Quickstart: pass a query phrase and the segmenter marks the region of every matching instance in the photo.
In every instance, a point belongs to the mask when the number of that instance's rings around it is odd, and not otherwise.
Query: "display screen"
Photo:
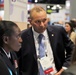
[[[28,0],[28,2],[33,3],[43,3],[46,4],[44,3],[48,4],[46,3],[51,4],[65,4],[65,1],[67,0]]]

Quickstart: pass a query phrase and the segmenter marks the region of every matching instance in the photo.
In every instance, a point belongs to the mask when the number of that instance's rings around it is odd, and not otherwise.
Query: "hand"
[[[60,75],[62,73],[58,72],[54,75]]]
[[[62,75],[60,74],[64,71],[63,67],[60,71],[55,74],[56,75]]]

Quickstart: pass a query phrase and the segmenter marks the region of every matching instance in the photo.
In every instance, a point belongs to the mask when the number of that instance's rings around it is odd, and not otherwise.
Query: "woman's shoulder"
[[[76,35],[76,32],[72,31],[74,32],[71,32],[71,34]]]
[[[76,37],[76,32],[72,31],[74,32],[71,32],[70,36]]]

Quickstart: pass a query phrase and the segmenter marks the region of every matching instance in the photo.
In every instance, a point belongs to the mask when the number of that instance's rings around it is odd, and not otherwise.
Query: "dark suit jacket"
[[[65,29],[63,27],[59,26],[55,27],[57,26],[49,26],[47,29],[48,34],[51,47],[52,47],[53,54],[56,68],[58,71],[63,67],[61,66],[67,66],[65,67],[69,66],[69,64],[71,53],[72,52],[73,44],[69,38],[67,36]],[[34,40],[32,29],[33,28],[30,28],[28,29],[24,31],[23,30],[22,36],[23,42],[22,43],[22,47],[19,53],[17,54],[21,56],[20,59],[20,69],[23,74],[24,75],[37,75],[38,74],[38,70],[37,59],[36,50]],[[66,56],[66,60],[65,57],[65,49],[67,54]],[[52,36],[53,33],[54,36]]]
[[[13,75],[18,75],[16,73],[20,74],[18,72],[18,68],[15,68],[16,63],[17,59],[17,58],[14,52],[11,52],[12,60],[12,64],[11,62],[2,49],[0,47],[0,56],[3,60],[3,61],[5,64],[7,68],[8,70],[8,68],[12,71]],[[4,72],[6,71],[4,70],[3,70]],[[7,73],[6,75],[8,75]],[[3,66],[4,66],[4,65],[3,64]],[[4,75],[4,74],[3,73],[3,75]]]
[[[8,70],[6,65],[1,57],[0,58],[0,75],[10,75],[9,71]]]
[[[72,64],[67,70],[63,71],[61,75],[76,75],[76,64]]]

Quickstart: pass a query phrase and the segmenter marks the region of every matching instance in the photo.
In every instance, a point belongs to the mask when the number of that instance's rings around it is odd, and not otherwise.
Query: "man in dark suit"
[[[2,70],[3,70],[1,74],[1,71],[0,74],[0,75],[4,75],[6,74],[2,74],[5,73],[7,74],[5,75],[19,75],[18,68],[17,57],[14,51],[19,51],[19,48],[20,50],[22,40],[20,36],[20,30],[18,26],[13,22],[9,21],[2,21],[4,20],[0,21],[0,58],[1,56],[0,61],[1,62],[0,65],[1,66],[1,64],[3,64],[2,67],[1,67],[0,67],[0,71]]]
[[[36,6],[36,7],[33,8],[30,13],[30,18],[31,18],[30,22],[32,26],[32,27],[24,31],[23,30],[22,37],[23,41],[22,43],[22,47],[19,53],[18,54],[20,57],[20,71],[21,75],[38,75],[38,74],[40,75],[45,75],[44,72],[40,70],[40,67],[42,67],[42,64],[39,63],[41,59],[39,59],[39,52],[40,54],[39,49],[38,37],[41,33],[42,34],[44,35],[44,39],[41,40],[43,40],[45,44],[45,49],[46,47],[45,51],[44,56],[50,58],[49,63],[50,63],[52,68],[53,68],[53,71],[48,74],[51,75],[60,75],[62,71],[68,67],[70,62],[71,53],[74,45],[73,44],[69,38],[67,36],[66,32],[64,28],[60,26],[49,26],[49,28],[47,24],[48,22],[47,15],[45,10],[41,7]],[[66,52],[66,58],[65,55],[65,50]],[[46,60],[47,62],[47,59]]]

